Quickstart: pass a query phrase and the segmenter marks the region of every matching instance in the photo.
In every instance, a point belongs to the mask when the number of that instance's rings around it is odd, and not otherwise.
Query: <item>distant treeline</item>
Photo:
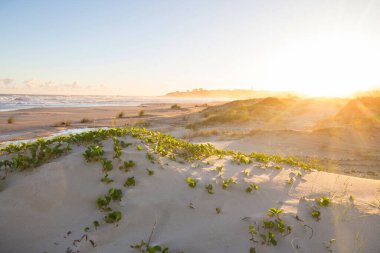
[[[197,89],[183,91],[178,91],[169,93],[164,96],[171,97],[201,97],[224,98],[237,98],[241,99],[250,98],[255,98],[274,97],[272,96],[279,97],[292,97],[297,95],[290,92],[280,92],[270,91],[252,90],[244,89],[228,90],[224,89],[216,90],[207,90],[201,88]]]

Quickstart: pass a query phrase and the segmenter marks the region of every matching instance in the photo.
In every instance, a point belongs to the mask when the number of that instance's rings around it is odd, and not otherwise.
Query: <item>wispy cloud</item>
[[[5,79],[0,79],[0,84],[7,86],[12,84],[14,80],[10,78],[3,78]]]
[[[30,79],[23,81],[18,81],[14,79],[8,78],[0,79],[0,92],[29,93],[33,93],[68,94],[96,93],[100,92],[109,91],[106,85],[102,84],[93,84],[95,85],[82,84],[77,81],[75,81],[68,83],[59,83],[55,81],[37,80],[39,79]]]

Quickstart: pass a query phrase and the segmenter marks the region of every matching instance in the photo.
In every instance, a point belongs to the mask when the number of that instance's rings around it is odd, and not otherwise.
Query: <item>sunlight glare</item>
[[[321,39],[298,41],[282,46],[279,50],[275,50],[269,60],[265,64],[266,82],[270,84],[272,89],[282,90],[286,87],[299,92],[304,95],[319,96],[349,96],[358,90],[369,89],[380,84],[379,72],[377,71],[375,66],[379,66],[380,54],[374,45],[371,45],[369,41],[353,38],[333,37]]]

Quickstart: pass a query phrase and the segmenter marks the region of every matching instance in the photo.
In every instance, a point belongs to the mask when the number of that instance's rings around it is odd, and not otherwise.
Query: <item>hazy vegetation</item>
[[[81,123],[87,123],[91,122],[91,120],[87,118],[83,118],[80,122]]]
[[[56,127],[66,127],[71,126],[71,121],[67,120],[69,121],[64,121],[55,123],[53,126]]]
[[[124,116],[124,112],[120,112],[117,114],[117,118],[123,118]]]
[[[179,104],[175,104],[171,106],[171,109],[173,109],[177,110],[181,109],[181,106],[177,105]]]
[[[265,91],[236,89],[232,90],[208,90],[200,88],[196,89],[184,91],[180,91],[172,92],[165,95],[171,97],[202,97],[225,98],[238,98],[242,99],[253,98],[260,98],[272,96],[283,97],[293,96],[296,94],[289,92],[285,92]]]
[[[235,101],[218,106],[209,107],[201,112],[202,119],[187,125],[186,128],[191,129],[196,129],[202,126],[214,125],[219,124],[225,124],[244,123],[253,120],[268,120],[280,111],[285,109],[290,101],[286,99],[270,98],[263,99],[253,99],[247,100]]]

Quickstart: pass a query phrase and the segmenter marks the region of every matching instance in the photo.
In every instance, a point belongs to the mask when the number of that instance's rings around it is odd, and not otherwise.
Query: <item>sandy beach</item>
[[[206,114],[211,114],[218,110],[234,103],[224,102],[212,102],[207,104],[187,103],[179,103],[180,109],[171,108],[174,104],[152,104],[137,106],[112,106],[61,108],[38,108],[4,112],[0,112],[0,144],[15,140],[25,140],[47,136],[72,129],[108,127],[139,126],[171,134],[178,138],[182,138],[196,143],[209,142],[219,148],[248,152],[263,152],[271,154],[302,156],[305,160],[318,160],[326,171],[369,178],[380,179],[380,133],[377,128],[361,129],[339,124],[320,126],[321,122],[334,116],[344,107],[348,100],[326,100],[300,99],[285,107],[280,103],[279,113],[268,107],[261,109],[262,112],[268,111],[271,116],[270,120],[265,118],[241,123],[222,123],[209,124],[203,123],[195,129],[189,126],[203,120]],[[9,116],[15,120],[11,125],[6,122]],[[144,115],[138,115],[142,110]],[[120,113],[124,114],[119,118]]]
[[[362,125],[354,127],[338,118],[353,102],[349,100],[263,98],[228,102],[166,104],[152,104],[137,106],[118,106],[37,108],[0,112],[1,151],[0,159],[0,226],[3,230],[0,240],[2,252],[150,252],[226,252],[282,252],[286,253],[317,252],[377,252],[380,246],[377,239],[380,228],[380,160],[380,136],[376,125]],[[358,112],[355,122],[363,120]],[[13,123],[6,122],[12,116]]]
[[[140,124],[153,120],[159,120],[163,125],[167,118],[175,117],[200,111],[205,108],[202,104],[188,103],[182,103],[180,109],[172,109],[171,106],[175,104],[152,104],[137,106],[107,106],[85,107],[76,107],[72,108],[68,107],[22,109],[22,110],[0,112],[0,142],[15,140],[28,139],[42,137],[67,129],[89,127],[120,126]],[[13,117],[14,121],[11,125],[6,122],[9,117]],[[212,102],[208,105],[215,105],[223,102]],[[140,117],[139,112],[143,110],[144,114]],[[122,117],[118,117],[120,113],[123,113]],[[82,123],[84,118],[86,122]]]

